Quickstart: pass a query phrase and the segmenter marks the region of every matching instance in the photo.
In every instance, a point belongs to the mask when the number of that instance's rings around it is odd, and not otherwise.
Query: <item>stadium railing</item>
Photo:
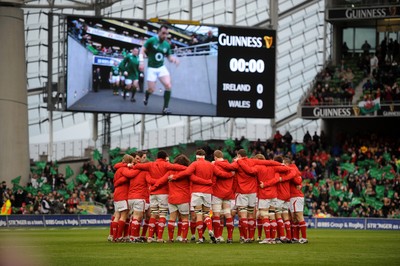
[[[216,55],[218,51],[218,47],[217,42],[208,42],[210,43],[206,43],[194,45],[186,47],[183,47],[175,48],[172,53],[179,57],[185,56],[189,56],[210,55]]]

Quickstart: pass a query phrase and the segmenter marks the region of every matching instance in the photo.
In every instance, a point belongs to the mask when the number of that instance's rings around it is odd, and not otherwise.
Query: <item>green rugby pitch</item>
[[[314,229],[308,230],[309,244],[293,244],[261,245],[257,243],[247,244],[238,244],[237,228],[235,231],[234,244],[184,244],[180,243],[166,244],[153,243],[149,244],[111,243],[106,240],[108,233],[108,228],[48,228],[44,229],[28,228],[21,229],[0,229],[0,256],[3,261],[10,261],[12,265],[22,265],[23,261],[29,263],[24,265],[66,265],[70,266],[85,265],[196,265],[263,265],[267,264],[284,265],[378,265],[400,265],[400,231],[390,231],[318,230]]]

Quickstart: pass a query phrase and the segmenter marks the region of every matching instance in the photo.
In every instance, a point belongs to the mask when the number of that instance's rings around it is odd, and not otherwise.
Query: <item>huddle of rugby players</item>
[[[278,155],[272,160],[266,160],[263,155],[258,154],[248,159],[245,149],[241,149],[232,163],[224,159],[221,150],[214,151],[214,162],[205,161],[205,151],[199,148],[196,152],[196,161],[191,163],[185,155],[178,155],[173,163],[169,162],[168,154],[164,151],[159,151],[155,162],[149,162],[143,152],[123,156],[122,162],[113,165],[116,170],[114,178],[114,201],[115,211],[110,227],[109,241],[117,242],[150,243],[195,242],[199,244],[205,243],[204,234],[207,230],[211,243],[224,243],[223,230],[226,225],[227,235],[226,243],[233,243],[234,217],[238,214],[239,222],[238,227],[240,236],[239,243],[251,243],[257,241],[261,244],[294,243],[308,243],[306,232],[307,226],[303,216],[304,196],[301,190],[302,179],[298,168],[288,159]],[[165,226],[168,231],[168,240],[163,239]],[[178,235],[174,238],[176,224]],[[187,237],[190,229],[191,237]],[[254,237],[257,230],[258,238]]]

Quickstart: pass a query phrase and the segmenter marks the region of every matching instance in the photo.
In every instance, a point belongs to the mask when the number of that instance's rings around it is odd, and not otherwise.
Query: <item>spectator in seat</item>
[[[366,39],[364,43],[361,47],[362,51],[363,49],[364,55],[365,55],[369,54],[370,48],[371,50],[371,46],[367,41]]]
[[[363,91],[367,91],[367,90],[369,91],[373,89],[373,85],[370,79],[369,78],[365,84],[364,82],[362,89],[363,87]]]
[[[377,54],[373,54],[370,59],[370,76],[373,77],[375,75],[378,68],[379,61],[377,56],[375,55]]]
[[[319,103],[318,99],[314,96],[315,95],[311,93],[308,99],[307,98],[307,103],[308,101],[309,105],[314,106],[318,105]]]
[[[78,212],[77,206],[79,205],[79,198],[78,198],[76,193],[73,193],[71,197],[67,200],[67,212],[71,214],[74,214]]]
[[[42,201],[41,199],[40,212],[43,214],[50,214],[52,210],[52,209],[47,196],[43,196]]]

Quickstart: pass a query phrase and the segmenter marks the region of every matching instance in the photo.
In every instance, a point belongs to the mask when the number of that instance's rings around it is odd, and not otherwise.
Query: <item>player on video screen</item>
[[[179,63],[178,59],[172,56],[171,53],[172,53],[170,45],[167,41],[168,31],[168,26],[162,25],[158,31],[158,35],[150,38],[143,45],[139,55],[139,70],[142,71],[144,70],[144,55],[146,54],[148,58],[148,65],[147,74],[148,88],[145,94],[144,104],[147,105],[150,94],[154,92],[156,84],[157,77],[163,85],[165,89],[164,95],[164,99],[163,114],[171,114],[168,108],[171,95],[171,80],[170,75],[168,70],[164,64],[164,57],[167,57],[170,62],[178,65]]]
[[[118,90],[120,83],[120,78],[121,72],[118,66],[118,62],[116,61],[114,61],[114,65],[111,68],[110,72],[109,81],[113,89],[113,95],[118,95]]]
[[[126,99],[126,93],[132,90],[131,98],[131,102],[135,102],[136,101],[134,97],[135,97],[136,90],[138,87],[139,73],[138,68],[139,64],[138,57],[137,57],[139,52],[138,48],[134,48],[131,50],[131,54],[128,54],[123,60],[120,64],[120,69],[122,70],[125,77],[125,86],[123,94],[123,98]]]

